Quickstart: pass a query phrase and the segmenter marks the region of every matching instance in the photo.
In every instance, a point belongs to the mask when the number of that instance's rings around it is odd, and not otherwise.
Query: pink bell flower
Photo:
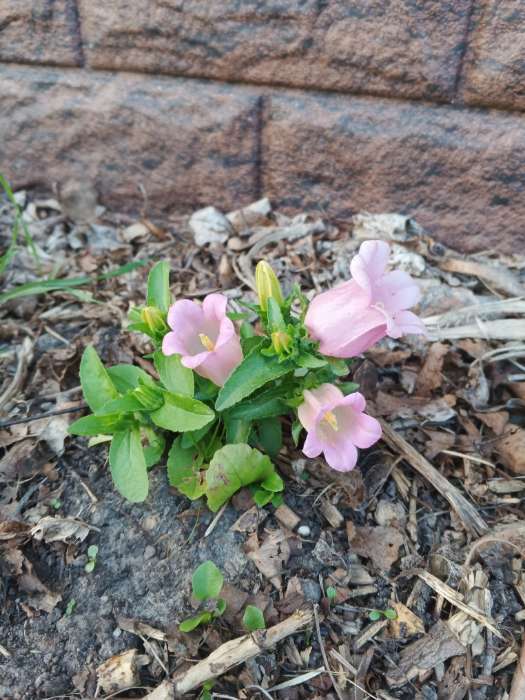
[[[426,334],[425,326],[417,316],[408,310],[420,300],[420,288],[407,272],[399,271],[386,271],[390,250],[386,241],[363,241],[358,253],[351,262],[350,268],[353,279],[315,297],[310,304],[305,319],[305,324],[312,338],[320,342],[320,353],[340,358],[348,358],[361,354],[383,337],[398,338],[405,334]]]
[[[182,363],[185,367],[193,369],[199,375],[209,379],[221,387],[232,372],[241,362],[243,358],[240,342],[233,323],[226,315],[227,298],[220,294],[211,294],[205,297],[202,305],[190,300],[184,299],[175,302],[169,310],[167,318],[171,331],[164,336],[162,350],[165,355],[180,354]]]
[[[356,448],[368,448],[381,438],[381,427],[378,421],[364,413],[366,402],[362,394],[357,392],[346,396],[334,385],[326,383],[313,390],[304,390],[304,402],[298,407],[298,416],[301,423],[308,433],[303,447],[303,453],[310,458],[318,457],[322,452],[330,467],[338,471],[350,471],[355,467],[358,455]]]

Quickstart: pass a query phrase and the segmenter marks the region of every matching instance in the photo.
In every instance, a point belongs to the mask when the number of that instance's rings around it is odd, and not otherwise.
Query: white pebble
[[[300,525],[297,531],[299,535],[303,537],[307,537],[311,535],[311,531],[308,525]]]

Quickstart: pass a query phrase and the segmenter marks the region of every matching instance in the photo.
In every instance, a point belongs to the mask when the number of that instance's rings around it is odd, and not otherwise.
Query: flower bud
[[[152,333],[165,333],[168,329],[162,313],[157,307],[151,306],[146,306],[141,311],[141,319],[148,327]]]
[[[291,345],[292,340],[289,334],[283,331],[276,331],[271,334],[272,344],[275,351],[279,354],[286,354],[290,351]]]
[[[268,307],[268,299],[273,298],[279,306],[283,304],[283,297],[280,284],[271,266],[265,261],[260,261],[257,265],[255,275],[256,283],[256,287],[259,299],[259,303],[262,310],[266,311]]]

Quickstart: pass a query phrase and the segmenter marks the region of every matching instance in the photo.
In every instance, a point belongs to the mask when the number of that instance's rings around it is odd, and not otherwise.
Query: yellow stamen
[[[335,415],[332,411],[326,411],[323,416],[322,420],[328,423],[334,431],[338,431],[338,426],[337,419]]]
[[[213,351],[215,347],[214,343],[211,340],[207,335],[200,333],[199,336],[200,341],[204,348],[208,351]]]

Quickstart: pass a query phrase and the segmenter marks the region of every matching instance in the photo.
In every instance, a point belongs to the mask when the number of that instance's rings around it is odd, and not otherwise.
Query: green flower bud
[[[148,327],[152,333],[165,333],[168,329],[162,313],[157,307],[151,306],[146,306],[141,311],[141,319]]]
[[[261,261],[257,264],[255,273],[256,287],[259,299],[259,303],[262,310],[266,312],[268,305],[268,299],[273,298],[279,306],[283,304],[283,297],[280,284],[271,266],[265,261]]]
[[[275,351],[279,354],[287,354],[291,348],[291,344],[292,340],[289,334],[283,331],[276,331],[271,334],[272,344]]]

